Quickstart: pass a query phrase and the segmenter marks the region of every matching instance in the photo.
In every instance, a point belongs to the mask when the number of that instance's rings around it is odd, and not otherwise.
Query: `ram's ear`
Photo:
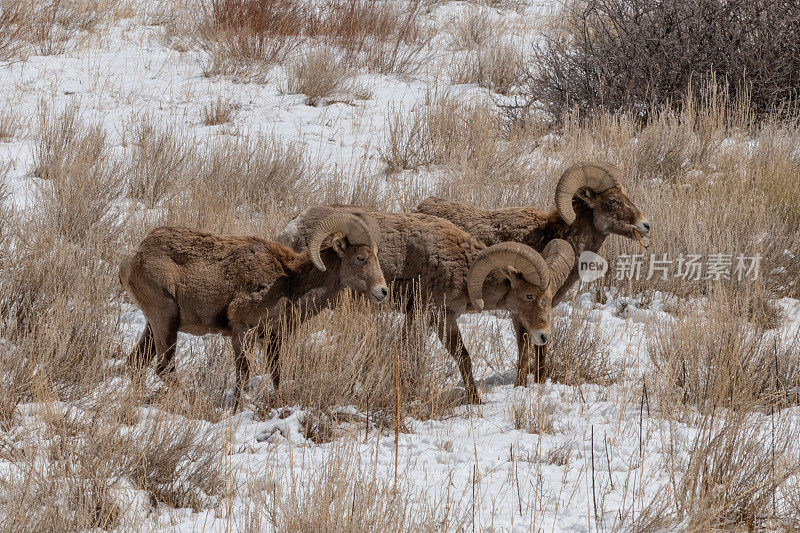
[[[597,195],[591,188],[587,187],[583,187],[577,191],[575,195],[577,197],[589,206],[589,207],[594,208],[596,201]]]
[[[512,266],[507,266],[507,267],[499,269],[503,276],[511,282],[515,282],[524,279],[523,276],[519,270]]]
[[[341,235],[337,235],[331,239],[331,245],[333,249],[339,257],[343,257],[346,251],[349,244],[346,237]]]

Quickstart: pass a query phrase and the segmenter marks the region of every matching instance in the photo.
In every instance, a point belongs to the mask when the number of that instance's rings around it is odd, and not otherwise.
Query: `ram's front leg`
[[[532,344],[528,335],[521,323],[514,319],[512,320],[517,340],[518,352],[517,374],[515,382],[515,386],[527,386],[527,378],[528,374],[533,374],[536,383],[540,383],[545,380],[547,373],[546,363],[547,347],[545,344],[540,346]]]
[[[530,338],[521,323],[517,320],[512,318],[512,321],[517,339],[518,353],[517,372],[515,382],[515,386],[527,386],[527,377],[530,371],[531,347]]]
[[[432,324],[442,342],[457,362],[465,388],[467,403],[478,404],[482,404],[473,376],[471,358],[464,344],[457,322],[457,316],[453,313],[445,313],[444,322],[437,321],[435,317],[431,318]]]

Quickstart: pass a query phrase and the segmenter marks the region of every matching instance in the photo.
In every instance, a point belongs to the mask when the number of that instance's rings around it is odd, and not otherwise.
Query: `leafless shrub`
[[[238,105],[229,101],[224,100],[220,97],[216,101],[212,101],[203,108],[202,115],[202,123],[208,126],[214,126],[226,123],[231,122],[235,113],[238,108]]]
[[[451,24],[449,29],[451,34],[451,46],[456,50],[472,50],[486,47],[492,40],[498,37],[498,26],[492,19],[489,10],[480,7],[470,6],[466,10],[459,15]]]
[[[358,455],[354,450],[346,448],[338,450],[309,476],[298,477],[292,472],[287,483],[279,483],[266,497],[265,507],[274,511],[265,513],[267,523],[277,530],[309,532],[325,530],[332,533],[384,531],[389,529],[400,532],[425,531],[459,531],[467,525],[466,509],[455,502],[450,500],[433,503],[426,508],[415,507],[416,495],[412,488],[400,479],[396,485],[390,479],[364,475],[358,464]]]
[[[407,115],[400,110],[389,113],[385,145],[381,151],[381,158],[386,163],[388,172],[397,172],[403,170],[417,170],[428,167],[441,166],[446,171],[439,186],[441,194],[455,194],[458,199],[467,199],[480,190],[484,192],[489,183],[521,186],[529,173],[523,158],[523,150],[503,138],[502,125],[490,104],[483,102],[459,103],[454,95],[445,95],[434,99],[430,105],[417,107]]]
[[[554,317],[551,325],[553,342],[547,348],[545,360],[546,364],[546,376],[564,384],[577,385],[584,383],[599,383],[605,385],[611,384],[620,377],[621,369],[615,367],[609,360],[609,341],[601,334],[599,324],[587,320],[588,313],[576,307],[568,317]]]
[[[62,113],[57,113],[42,106],[39,122],[39,139],[35,151],[35,175],[44,180],[50,180],[66,174],[75,173],[98,165],[104,154],[105,146],[105,132],[98,126],[87,126],[79,122],[77,105],[68,105]]]
[[[793,36],[800,26],[800,7],[794,2],[755,1],[730,4],[716,0],[665,2],[658,0],[582,0],[568,3],[564,9],[561,24],[546,35],[541,44],[535,45],[530,88],[532,98],[540,100],[551,114],[557,117],[574,105],[587,114],[606,109],[613,111],[626,108],[646,116],[653,106],[678,103],[688,87],[711,77],[728,84],[737,93],[748,93],[754,108],[761,113],[768,113],[796,95],[799,84],[787,74],[798,69],[798,45]],[[746,35],[747,44],[742,46],[741,35]]]
[[[109,530],[119,526],[122,510],[114,490],[119,487],[122,466],[118,460],[119,440],[117,432],[94,415],[67,407],[57,407],[43,402],[38,413],[41,424],[35,429],[38,445],[27,450],[13,446],[0,446],[0,456],[15,465],[0,476],[0,486],[4,494],[4,504],[0,513],[0,526],[7,530],[24,531],[99,529]],[[45,391],[39,388],[37,400],[47,400]]]
[[[131,434],[126,443],[127,464],[126,473],[137,488],[148,492],[153,503],[159,502],[178,508],[188,507],[197,510],[214,506],[225,490],[225,470],[222,466],[223,444],[220,434],[200,423],[188,420],[175,421],[162,417],[149,420],[147,424]]]
[[[77,108],[70,106],[62,113],[57,115],[45,109],[42,113],[40,135],[35,154],[35,174],[44,181],[37,188],[37,209],[36,222],[48,226],[54,233],[73,240],[80,240],[99,232],[107,235],[113,231],[118,222],[118,217],[113,211],[114,203],[121,193],[122,183],[118,177],[119,165],[108,156],[104,133],[100,126],[85,126],[77,121]]]
[[[74,459],[68,463],[52,464],[46,466],[26,465],[26,470],[20,473],[13,473],[0,480],[0,485],[4,490],[4,511],[0,511],[0,525],[4,530],[33,533],[43,531],[71,531],[95,529],[110,530],[118,525],[121,512],[118,504],[111,494],[111,489],[105,480],[78,467],[76,472],[65,473],[65,468],[76,468]]]
[[[127,510],[119,497],[123,488],[132,487],[147,492],[153,505],[160,504],[199,509],[218,504],[225,491],[225,469],[221,463],[223,448],[222,434],[199,422],[152,413],[133,428],[122,429],[121,408],[99,402],[97,409],[84,409],[72,404],[56,404],[48,402],[47,393],[40,389],[36,399],[42,401],[37,417],[41,424],[34,430],[39,446],[27,449],[11,446],[0,446],[0,456],[15,463],[15,468],[0,475],[0,485],[4,490],[4,505],[0,513],[0,524],[15,531],[76,530],[99,528],[109,530],[124,524]]]
[[[492,103],[484,101],[459,102],[454,94],[432,98],[430,105],[416,107],[407,115],[400,110],[390,112],[386,132],[386,139],[381,151],[381,157],[389,173],[402,171],[427,169],[435,173],[437,179],[433,192],[438,195],[488,206],[516,205],[531,195],[531,169],[528,162],[529,146],[506,137],[502,123]]]
[[[17,398],[31,398],[33,384],[43,380],[48,383],[54,394],[65,399],[79,397],[107,378],[108,362],[120,356],[121,346],[113,333],[119,326],[119,317],[113,313],[110,296],[119,290],[113,255],[114,242],[100,242],[94,239],[75,244],[49,237],[50,228],[29,224],[20,226],[20,234],[15,234],[13,241],[5,245],[14,249],[14,255],[3,253],[0,268],[3,274],[0,284],[0,313],[3,319],[2,335],[14,343],[7,356],[0,360],[10,394]]]
[[[318,186],[320,178],[320,169],[310,162],[301,144],[284,143],[276,136],[263,136],[254,141],[248,139],[236,140],[224,140],[213,146],[203,158],[204,167],[192,188],[205,187],[236,205],[243,205],[252,207],[279,206],[290,208],[303,198],[312,195]]]
[[[356,68],[364,68],[369,71],[385,74],[394,73],[407,74],[417,70],[426,56],[428,47],[433,35],[424,28],[419,17],[421,10],[419,0],[401,2],[387,2],[383,0],[361,0],[351,1],[331,0],[325,7],[324,14],[313,28],[313,32],[330,44],[344,50],[343,61]]]

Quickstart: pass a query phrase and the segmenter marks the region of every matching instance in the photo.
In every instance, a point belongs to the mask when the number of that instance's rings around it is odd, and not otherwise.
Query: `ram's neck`
[[[491,271],[484,282],[483,289],[484,310],[501,310],[505,309],[505,300],[510,291],[510,285],[508,279],[497,271]]]
[[[587,251],[598,252],[603,244],[606,236],[597,230],[594,225],[594,215],[592,209],[585,205],[582,201],[577,200],[572,204],[576,214],[576,219],[572,224],[568,225],[560,216],[552,223],[554,230],[552,237],[542,244],[546,246],[547,242],[553,238],[560,238],[570,243],[574,250],[577,258],[582,252]]]
[[[299,307],[304,315],[313,315],[326,306],[340,290],[339,281],[340,258],[331,248],[321,250],[320,256],[327,269],[323,272],[315,267],[307,251],[297,255],[288,267],[290,282],[290,298],[293,304]]]
[[[553,299],[553,305],[560,303],[564,298],[567,291],[577,282],[579,277],[578,268],[578,259],[584,251],[599,253],[606,236],[597,230],[594,225],[593,211],[581,201],[575,200],[572,204],[576,214],[576,220],[569,226],[560,216],[553,224],[555,230],[552,238],[560,238],[571,244],[575,254],[575,262],[572,269],[563,284],[556,292]],[[536,249],[543,250],[545,242],[542,247]]]

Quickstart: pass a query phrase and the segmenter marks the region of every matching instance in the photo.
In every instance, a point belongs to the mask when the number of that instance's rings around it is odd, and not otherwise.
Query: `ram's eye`
[[[615,207],[621,205],[619,200],[615,199],[611,199],[610,201],[609,199],[609,205]]]
[[[527,300],[534,300],[535,298],[536,297],[532,294],[526,294],[525,296]]]
[[[366,256],[357,256],[356,258],[358,262],[365,263],[367,259]]]

